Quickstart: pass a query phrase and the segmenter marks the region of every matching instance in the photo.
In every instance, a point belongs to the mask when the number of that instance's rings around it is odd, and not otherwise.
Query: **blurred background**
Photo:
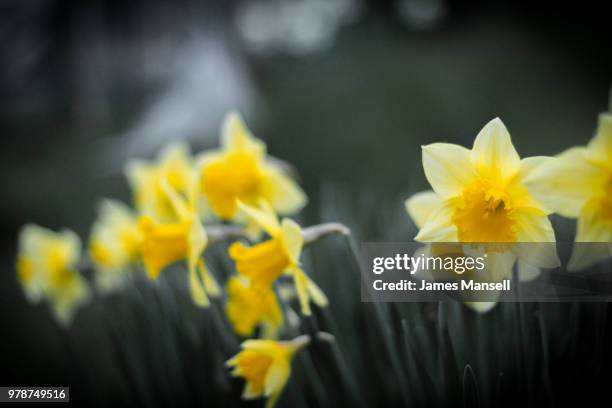
[[[68,340],[56,330],[46,309],[27,304],[14,277],[17,230],[28,221],[54,229],[69,227],[86,240],[99,198],[114,197],[131,201],[122,168],[129,157],[153,157],[162,145],[175,140],[188,140],[194,152],[218,145],[220,120],[229,109],[239,109],[256,136],[266,140],[270,153],[295,165],[311,201],[301,217],[303,225],[335,220],[349,224],[358,233],[357,240],[412,240],[416,229],[403,211],[402,201],[414,192],[428,188],[420,162],[420,146],[437,140],[470,146],[478,130],[493,117],[502,117],[521,156],[552,155],[573,145],[586,143],[593,135],[598,113],[608,108],[612,75],[609,16],[601,2],[535,2],[420,0],[370,1],[363,0],[177,1],[32,1],[4,0],[0,5],[0,122],[3,126],[0,153],[1,274],[0,279],[0,385],[66,385],[80,375],[64,352],[65,341],[79,343],[83,355],[95,344],[96,313],[75,322],[75,333]],[[595,322],[578,319],[577,332],[589,327],[599,344],[605,342],[607,304],[598,304],[571,313],[595,317]],[[373,393],[369,402],[393,401],[397,387]],[[557,219],[562,239],[572,240],[572,221]],[[569,312],[565,304],[549,314],[562,322]],[[109,387],[108,400],[128,403],[119,392]],[[568,350],[574,352],[587,346],[575,337]],[[566,382],[552,383],[547,395],[556,395]],[[606,379],[593,369],[593,386]],[[608,361],[602,347],[594,359]],[[501,321],[503,310],[485,319]],[[75,395],[87,399],[88,391],[74,390]],[[113,367],[100,377],[112,378]],[[358,300],[350,310],[359,315]],[[561,374],[574,370],[561,364]],[[350,345],[357,354],[362,345]],[[142,399],[137,404],[156,405]]]

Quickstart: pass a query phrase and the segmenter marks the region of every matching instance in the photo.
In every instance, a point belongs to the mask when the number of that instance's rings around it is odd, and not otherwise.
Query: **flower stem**
[[[339,234],[345,236],[345,237],[350,236],[351,232],[349,228],[340,223],[332,222],[330,223],[325,223],[312,226],[308,227],[302,229],[302,234],[304,238],[304,244],[306,245],[311,244],[329,235],[335,234]]]

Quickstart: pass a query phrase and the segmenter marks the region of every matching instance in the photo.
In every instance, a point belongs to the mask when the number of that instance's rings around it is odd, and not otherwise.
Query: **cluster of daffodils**
[[[221,129],[221,149],[192,155],[187,147],[178,143],[165,148],[154,162],[135,160],[129,163],[125,172],[133,194],[133,208],[116,200],[103,200],[84,255],[78,236],[70,231],[53,232],[35,225],[25,225],[20,235],[16,274],[28,299],[33,302],[47,301],[58,321],[68,325],[77,310],[91,298],[93,292],[81,270],[93,268],[95,287],[102,292],[119,290],[139,271],[154,281],[172,264],[184,262],[191,297],[197,306],[207,307],[212,299],[224,297],[227,319],[238,336],[245,338],[241,351],[227,362],[233,374],[246,380],[243,399],[267,398],[267,407],[274,406],[290,376],[292,359],[296,352],[311,342],[309,335],[286,341],[279,340],[291,298],[296,296],[302,316],[310,316],[313,304],[323,308],[328,302],[324,293],[303,269],[300,260],[304,246],[329,233],[349,234],[341,224],[324,224],[303,229],[287,216],[300,211],[307,202],[305,194],[290,176],[286,164],[267,155],[264,143],[254,137],[237,114],[228,114]],[[585,147],[573,148],[555,157],[520,158],[502,121],[495,118],[480,131],[471,150],[458,145],[439,143],[423,146],[423,168],[433,191],[419,192],[406,201],[406,209],[420,230],[415,240],[426,243],[424,250],[434,255],[445,250],[444,243],[464,242],[463,251],[485,253],[488,280],[501,280],[516,270],[520,279],[534,279],[542,268],[558,267],[554,230],[548,217],[554,212],[578,219],[576,242],[612,242],[612,115],[602,113],[595,138]],[[207,267],[203,253],[214,242],[230,241],[227,252],[236,267],[224,290]],[[592,254],[587,247],[575,247],[569,269],[581,269],[610,255],[610,244],[602,251]],[[479,311],[489,310],[496,302],[472,302],[468,305]],[[281,281],[290,281],[291,296],[279,296]],[[521,243],[541,243],[537,247]]]
[[[458,145],[439,143],[423,146],[423,165],[426,177],[433,190],[417,193],[406,201],[406,210],[419,229],[415,240],[428,244],[425,251],[434,252],[446,242],[465,242],[467,250],[486,252],[488,279],[499,280],[510,275],[516,263],[520,280],[528,280],[538,276],[540,268],[552,268],[559,265],[555,247],[555,234],[548,217],[553,211],[568,217],[578,218],[576,242],[612,242],[612,114],[602,114],[595,137],[586,148],[573,148],[555,157],[533,157],[521,159],[513,145],[508,131],[500,119],[491,120],[477,135],[471,150]],[[610,246],[601,252],[601,246],[582,246],[576,245],[568,269],[582,269],[610,255]],[[473,302],[468,305],[480,311],[490,310],[495,302]],[[541,243],[536,246],[521,243]]]
[[[229,256],[235,263],[236,274],[227,281],[225,310],[232,327],[240,337],[252,337],[256,332],[266,340],[248,340],[243,343],[243,351],[227,363],[234,367],[233,374],[247,379],[244,398],[267,397],[269,407],[275,403],[289,377],[291,356],[310,341],[306,335],[288,342],[277,340],[284,321],[284,308],[277,295],[277,283],[284,276],[292,280],[303,316],[311,315],[311,302],[324,307],[327,303],[326,295],[301,268],[300,257],[304,244],[304,232],[295,221],[278,215],[294,214],[304,207],[307,201],[305,194],[287,173],[288,165],[267,155],[265,144],[251,135],[239,115],[231,113],[225,119],[221,132],[221,148],[192,156],[187,146],[179,144],[168,145],[155,161],[132,160],[126,167],[126,175],[133,194],[133,208],[116,200],[105,200],[100,204],[98,217],[92,227],[88,247],[84,255],[78,236],[70,231],[54,232],[35,225],[26,225],[20,233],[17,275],[27,297],[31,302],[48,301],[58,321],[66,325],[70,323],[79,307],[89,300],[93,291],[82,273],[82,269],[93,269],[95,286],[101,293],[117,290],[128,284],[136,272],[143,271],[149,279],[155,280],[172,264],[184,261],[191,298],[196,305],[206,308],[213,298],[222,298],[224,291],[205,264],[204,253],[209,243],[242,238],[229,246]]]

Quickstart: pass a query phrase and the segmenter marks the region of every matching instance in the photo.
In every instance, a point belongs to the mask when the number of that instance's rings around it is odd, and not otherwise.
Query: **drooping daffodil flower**
[[[124,204],[115,200],[103,200],[98,208],[99,215],[92,228],[89,246],[90,257],[96,272],[95,277],[98,288],[104,291],[108,291],[120,288],[126,282],[130,272],[138,262],[140,258],[139,246],[140,242],[140,236],[137,218],[133,211]]]
[[[139,159],[131,160],[126,167],[126,175],[133,193],[134,205],[139,214],[146,215],[156,222],[168,223],[177,221],[179,217],[162,186],[163,179],[175,191],[180,194],[186,194],[193,182],[193,166],[188,146],[181,143],[176,143],[168,146],[162,150],[156,161],[152,162]]]
[[[301,336],[291,341],[253,340],[244,341],[241,346],[243,350],[226,362],[227,366],[233,368],[231,374],[236,377],[244,378],[246,382],[242,396],[245,401],[262,397],[267,397],[266,408],[272,408],[276,403],[290,377],[292,359],[297,351],[308,344],[311,340],[306,336]]]
[[[166,180],[161,180],[161,186],[178,217],[178,221],[171,223],[159,223],[149,216],[144,215],[139,218],[140,252],[147,275],[152,279],[157,279],[161,271],[169,265],[181,260],[186,260],[189,274],[189,284],[192,298],[198,306],[209,306],[208,294],[215,297],[220,295],[220,289],[217,283],[206,267],[202,257],[208,241],[207,235],[201,221],[197,205],[196,188],[192,185],[187,194],[187,198],[175,191]]]
[[[228,282],[227,287],[228,301],[226,307],[226,313],[236,333],[243,337],[247,337],[251,336],[257,326],[261,326],[262,332],[261,337],[271,339],[276,338],[279,327],[283,325],[283,314],[273,288],[260,288],[248,285],[244,278],[233,276]]]
[[[320,288],[311,280],[301,268],[299,259],[302,251],[304,240],[300,226],[291,219],[285,218],[281,222],[272,208],[267,202],[261,201],[258,209],[240,202],[236,203],[240,210],[259,225],[270,237],[269,239],[249,247],[240,242],[233,243],[229,249],[230,257],[235,261],[237,270],[240,275],[249,279],[249,284],[255,288],[268,289],[284,273],[293,277],[301,307],[302,313],[306,315],[311,315],[310,298],[319,306],[326,306],[327,298]]]
[[[81,243],[77,235],[69,230],[54,232],[36,225],[28,224],[22,228],[18,239],[19,245],[17,265],[17,277],[29,301],[36,303],[44,299],[49,302],[54,315],[60,323],[66,325],[70,324],[78,308],[87,302],[90,297],[90,291],[86,282],[77,269],[81,251]]]

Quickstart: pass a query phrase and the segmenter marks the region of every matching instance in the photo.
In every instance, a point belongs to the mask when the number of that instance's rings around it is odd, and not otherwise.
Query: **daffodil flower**
[[[186,194],[193,181],[193,164],[190,157],[189,148],[183,144],[172,144],[161,152],[156,162],[150,162],[138,159],[130,161],[126,168],[126,175],[134,196],[134,203],[138,213],[148,216],[157,222],[175,222],[179,217],[161,184],[164,179],[172,189],[180,194]]]
[[[195,190],[193,186],[189,189],[187,200],[173,189],[166,180],[161,180],[161,186],[178,217],[178,221],[174,223],[158,223],[148,216],[141,216],[139,220],[140,246],[140,251],[146,272],[151,279],[156,279],[164,268],[178,261],[186,259],[189,273],[189,282],[192,298],[198,306],[209,306],[207,292],[212,296],[220,296],[220,288],[206,267],[202,259],[203,253],[207,245],[207,234],[200,220]]]
[[[537,173],[532,176],[531,180],[535,185],[530,187],[540,200],[563,216],[577,219],[577,227],[576,242],[595,242],[612,243],[612,114],[604,113],[599,116],[599,123],[595,136],[586,147],[574,147],[558,155],[556,159],[539,168]],[[610,256],[612,252],[611,246],[599,245],[575,245],[573,253],[567,268],[574,270],[585,268]]]
[[[267,398],[266,408],[272,408],[280,396],[291,374],[291,362],[293,357],[298,350],[308,344],[310,340],[307,336],[301,336],[291,341],[255,340],[248,340],[242,343],[242,351],[228,361],[226,366],[233,367],[232,376],[241,377],[247,381],[242,395],[243,399],[249,400],[263,397]]]
[[[200,188],[209,206],[218,217],[225,220],[234,220],[237,214],[237,200],[256,206],[260,199],[267,200],[275,211],[282,214],[288,214],[296,212],[305,205],[307,200],[305,194],[295,182],[283,173],[278,165],[267,157],[265,144],[252,136],[237,113],[229,113],[223,122],[221,139],[222,147],[221,151],[208,152],[201,155],[199,161],[200,175]]]
[[[101,290],[106,291],[117,289],[125,282],[129,271],[139,260],[139,250],[140,238],[137,218],[129,208],[121,202],[113,200],[104,200],[99,207],[99,216],[92,228],[89,246],[89,254],[96,271],[96,284]]]
[[[416,226],[420,229],[426,224],[429,218],[437,207],[441,206],[443,201],[439,195],[433,191],[424,191],[415,194],[405,202],[406,210]],[[517,261],[518,267],[518,276],[521,281],[530,281],[539,276],[540,269],[532,265],[531,261],[519,258]],[[435,253],[444,253],[449,248],[440,247],[441,243],[436,245],[440,246],[436,249],[425,250],[425,254],[436,256]],[[492,269],[496,268],[489,262],[499,260],[494,257],[491,260],[487,259],[487,269]],[[510,256],[508,263],[513,262],[514,257]],[[491,248],[495,245],[487,245],[486,248]],[[479,256],[476,252],[470,255]],[[456,246],[453,246],[453,250],[456,250]],[[447,243],[452,241],[443,241]],[[501,263],[505,265],[506,261]],[[548,247],[546,244],[544,247]]]
[[[261,201],[259,209],[239,202],[238,206],[245,214],[256,222],[263,230],[269,234],[270,239],[247,248],[243,243],[237,242],[231,245],[229,249],[230,257],[234,259],[238,273],[249,279],[250,285],[259,289],[269,289],[273,283],[284,273],[291,275],[295,283],[303,315],[311,315],[310,298],[320,306],[326,306],[327,298],[320,288],[311,280],[301,268],[299,260],[303,246],[304,240],[300,226],[290,219],[284,218],[280,223],[275,212],[265,201]]]
[[[36,303],[45,298],[50,302],[54,314],[60,323],[67,325],[71,322],[77,309],[82,305],[87,302],[90,296],[90,291],[85,281],[76,268],[81,252],[81,244],[78,236],[71,231],[67,230],[57,233],[35,225],[30,224],[23,227],[19,237],[19,249],[17,265],[18,279],[23,288],[27,298],[32,302]]]
[[[533,275],[534,268],[552,268],[559,265],[554,244],[555,236],[548,217],[550,211],[535,198],[525,184],[537,168],[552,159],[544,157],[520,158],[513,145],[509,133],[501,120],[496,118],[488,123],[477,135],[472,150],[454,144],[436,143],[423,147],[423,163],[425,174],[434,191],[418,193],[406,202],[407,210],[419,228],[416,241],[424,242],[510,243],[506,251],[494,251],[488,256],[487,269],[496,275],[498,279],[509,275],[518,257],[520,268]],[[535,247],[517,243],[552,243]]]
[[[238,277],[231,277],[227,285],[228,301],[226,308],[226,312],[231,323],[234,329],[240,336],[247,337],[251,336],[257,326],[261,325],[263,330],[262,337],[269,339],[276,338],[278,329],[283,323],[283,315],[274,291],[270,288],[266,289],[257,288],[249,285],[242,279]]]

